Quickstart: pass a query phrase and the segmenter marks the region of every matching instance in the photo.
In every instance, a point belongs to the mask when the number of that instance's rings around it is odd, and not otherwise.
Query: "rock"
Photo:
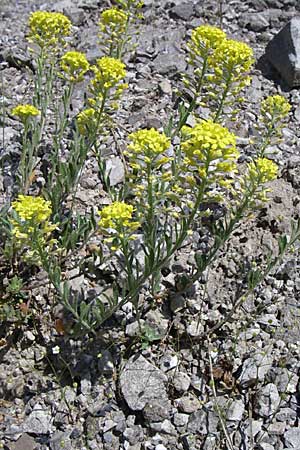
[[[50,441],[50,449],[53,450],[62,450],[60,449],[67,450],[72,450],[72,443],[69,437],[70,436],[70,432],[63,432],[57,431],[59,432],[54,433]]]
[[[278,421],[291,422],[295,422],[297,414],[296,413],[293,409],[289,408],[281,408],[277,414],[276,413],[275,417]]]
[[[201,336],[202,332],[203,334],[203,329],[199,320],[193,320],[187,327],[187,333],[189,336],[194,337]]]
[[[201,406],[201,404],[197,397],[192,394],[189,394],[179,399],[176,399],[175,402],[176,406],[178,406],[179,410],[185,413],[192,413],[198,410]]]
[[[69,17],[73,24],[79,26],[77,25],[83,24],[82,23],[84,19],[84,11],[76,6],[75,2],[72,0],[61,0],[57,2],[51,7],[52,11],[62,12]]]
[[[218,430],[219,422],[219,418],[217,412],[212,409],[210,409],[214,407],[213,406],[212,402],[210,402],[205,405],[210,408],[208,409],[207,412],[207,419],[208,433],[216,434]]]
[[[106,374],[113,373],[114,369],[114,361],[112,356],[109,350],[104,350],[99,358],[98,363],[98,368],[100,372]]]
[[[89,374],[86,373],[82,379],[80,381],[80,390],[82,395],[86,396],[90,395],[92,386],[91,380]]]
[[[243,387],[247,387],[253,385],[259,381],[263,381],[266,374],[270,369],[272,364],[272,360],[270,356],[259,353],[254,356],[245,360],[243,364],[241,372],[239,377],[240,385]]]
[[[268,417],[276,412],[280,404],[280,397],[277,388],[275,384],[269,383],[262,388],[258,393],[256,401],[255,412],[260,416],[264,417]]]
[[[123,435],[130,444],[133,445],[137,444],[139,442],[143,442],[144,438],[144,434],[143,429],[141,426],[142,425],[134,425],[129,428],[126,428],[123,434]]]
[[[292,448],[292,449],[296,449],[299,450],[300,448],[300,427],[293,427],[285,432],[284,435],[284,439],[285,445]]]
[[[297,387],[299,379],[297,375],[294,373],[285,368],[273,368],[275,369],[271,371],[270,381],[272,381],[277,387],[279,392],[286,393],[294,394],[297,390]]]
[[[160,360],[160,367],[163,372],[166,372],[177,367],[178,365],[178,357],[175,355],[165,354]]]
[[[280,323],[276,317],[275,314],[265,314],[257,319],[257,322],[262,325],[276,327],[280,326]]]
[[[84,282],[85,278],[84,275],[79,275],[80,273],[79,267],[78,269],[77,267],[67,272],[68,279],[69,278],[71,278],[70,283],[70,285],[73,291],[77,292],[81,292],[84,286]]]
[[[272,435],[272,434],[280,436],[282,436],[286,428],[286,423],[284,422],[272,422],[268,427],[268,433]]]
[[[140,323],[137,321],[127,324],[125,332],[127,336],[132,337],[137,336],[141,334],[141,327],[143,330],[143,328],[145,321],[142,319],[140,319]]]
[[[90,64],[96,64],[97,59],[101,58],[103,55],[103,51],[98,47],[94,47],[96,48],[89,49],[86,54],[87,59]]]
[[[47,411],[43,405],[36,403],[32,411],[23,424],[22,428],[24,432],[35,434],[49,434],[52,430],[52,419],[51,414]]]
[[[173,379],[172,378],[172,383],[174,387],[177,391],[182,393],[187,391],[189,389],[191,382],[190,378],[189,377],[186,373],[182,372],[176,372]]]
[[[262,419],[256,420],[250,419],[252,420],[247,421],[246,435],[249,437],[253,436],[254,438],[262,429],[263,421]]]
[[[172,87],[170,82],[166,80],[164,80],[159,84],[159,88],[162,93],[163,94],[167,95],[171,95],[172,93]]]
[[[185,427],[187,424],[190,416],[188,414],[180,413],[175,413],[174,416],[173,421],[176,427]]]
[[[155,450],[167,450],[167,449],[163,444],[159,444],[155,446]]]
[[[158,422],[150,423],[150,428],[155,431],[169,435],[176,435],[177,433],[175,428],[173,424],[167,419],[166,419],[162,422]]]
[[[232,403],[229,407],[227,413],[227,419],[233,421],[240,421],[242,418],[245,410],[245,406],[243,400],[239,399],[241,400],[236,400],[232,402]]]
[[[167,333],[169,325],[169,320],[157,309],[155,310],[151,310],[145,315],[146,323],[157,333],[155,334],[163,336]]]
[[[98,9],[99,5],[102,2],[98,0],[78,0],[78,7],[84,9]]]
[[[192,17],[194,12],[193,7],[194,6],[190,3],[181,3],[176,6],[174,6],[171,10],[171,15],[172,17],[181,19],[187,21]]]
[[[125,174],[124,165],[122,161],[119,157],[112,157],[106,161],[106,172],[108,173],[110,185],[114,186],[124,181]]]
[[[216,447],[217,443],[217,438],[214,436],[207,436],[207,437],[205,441],[203,446],[203,450],[214,450],[218,447]]]
[[[124,398],[129,407],[134,411],[140,411],[145,407],[147,403],[151,404],[153,402],[167,400],[167,394],[165,384],[167,381],[167,377],[156,367],[147,361],[142,355],[138,356],[134,356],[129,359],[121,373],[120,378],[120,387]]]
[[[242,26],[247,28],[252,31],[257,32],[261,32],[265,30],[270,26],[269,19],[268,15],[264,12],[260,12],[256,13],[252,13],[242,14],[240,22]]]
[[[275,450],[275,447],[272,445],[268,443],[260,443],[259,446],[259,450]]]
[[[166,399],[162,400],[159,400],[151,401],[151,403],[147,403],[143,410],[143,415],[146,421],[150,422],[148,423],[154,422],[158,422],[170,418],[171,410],[171,403]]]
[[[39,445],[35,440],[34,438],[29,435],[25,433],[16,441],[16,442],[9,445],[9,450],[33,450],[37,449]]]
[[[17,48],[6,48],[0,53],[0,62],[2,61],[1,60],[6,61],[9,65],[10,66],[19,69],[26,67],[33,68],[32,65],[31,59],[28,55],[20,53],[20,50]]]
[[[300,85],[300,17],[296,16],[270,41],[266,48],[266,56],[269,61],[277,70],[290,87],[296,87]]]
[[[188,422],[187,429],[190,432],[205,435],[207,434],[207,416],[206,412],[202,409],[198,411],[197,411],[192,414],[191,415]]]
[[[171,296],[170,301],[170,308],[173,313],[174,313],[178,312],[184,308],[186,304],[186,300],[185,299],[182,295],[178,294],[175,294]]]

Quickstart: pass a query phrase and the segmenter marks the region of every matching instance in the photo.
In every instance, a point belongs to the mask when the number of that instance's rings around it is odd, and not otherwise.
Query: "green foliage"
[[[23,280],[17,275],[20,268],[41,268],[46,272],[55,297],[71,315],[74,323],[70,332],[78,335],[93,333],[119,308],[127,302],[133,302],[138,320],[142,307],[139,302],[141,289],[147,289],[153,297],[160,289],[161,271],[180,250],[196,228],[210,233],[212,244],[206,253],[195,253],[196,269],[188,276],[184,275],[178,280],[177,289],[185,291],[209,268],[233,233],[260,205],[268,201],[266,185],[277,177],[277,165],[267,157],[268,146],[281,137],[280,132],[290,106],[283,97],[273,96],[263,101],[255,157],[243,168],[238,162],[239,154],[234,133],[225,126],[226,120],[235,118],[243,101],[242,92],[250,82],[249,72],[253,63],[253,51],[245,44],[228,38],[222,30],[206,25],[194,29],[188,45],[188,71],[183,76],[183,85],[177,101],[178,110],[168,121],[164,133],[154,129],[134,131],[128,135],[129,142],[124,155],[126,179],[120,187],[112,187],[102,150],[107,138],[118,126],[115,116],[127,88],[125,63],[120,60],[132,45],[132,30],[140,19],[141,3],[135,0],[117,0],[117,7],[102,12],[99,25],[105,55],[90,67],[85,55],[76,51],[66,51],[66,39],[71,33],[71,22],[60,13],[35,12],[30,16],[29,37],[34,46],[32,53],[37,69],[33,79],[33,105],[17,105],[12,112],[22,122],[22,146],[18,175],[20,195],[1,213],[0,227],[5,243],[1,248],[1,259],[13,262],[13,273],[5,292],[9,303],[12,298],[22,299]],[[110,203],[97,211],[95,207],[80,214],[76,211],[76,193],[89,157],[96,159],[99,177]],[[283,236],[279,239],[278,255],[269,257],[264,267],[249,270],[246,289],[236,301],[233,312],[295,244],[300,234],[300,223],[294,225],[290,238]],[[113,261],[122,276],[102,287],[100,295],[92,299],[87,298],[83,289],[79,292],[72,289],[72,280],[68,274],[73,267],[81,274],[89,275],[101,285],[95,274],[104,267],[108,270]],[[38,155],[44,144],[46,125],[52,132],[46,171],[46,183],[42,188],[35,183],[35,169],[39,163]],[[74,117],[71,106],[75,85],[90,77],[82,110]],[[143,348],[161,337],[150,328],[144,328],[141,338]],[[198,108],[204,101],[210,106],[210,118],[206,121],[198,117]],[[212,204],[224,204],[224,213],[220,219],[213,219]],[[185,125],[193,114],[197,123],[192,127]]]

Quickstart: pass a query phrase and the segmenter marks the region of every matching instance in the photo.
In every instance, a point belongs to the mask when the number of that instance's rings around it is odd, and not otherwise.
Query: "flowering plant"
[[[34,44],[33,55],[37,67],[34,86],[33,104],[18,105],[11,112],[22,121],[23,137],[19,170],[19,196],[12,202],[7,221],[8,234],[14,254],[24,263],[42,267],[47,273],[57,298],[72,314],[80,332],[93,333],[115,310],[130,301],[134,306],[137,319],[141,316],[140,292],[144,289],[153,300],[162,289],[161,272],[188,241],[195,229],[209,236],[209,244],[203,254],[197,253],[189,278],[175,288],[184,290],[197,280],[213,262],[221,249],[241,223],[268,199],[269,184],[277,178],[278,167],[268,154],[269,147],[280,140],[283,123],[290,111],[290,105],[281,95],[270,96],[262,102],[256,137],[251,141],[253,156],[241,164],[236,134],[226,126],[239,114],[243,91],[250,82],[250,73],[254,60],[252,50],[247,44],[228,38],[225,32],[215,26],[203,25],[193,30],[187,46],[188,70],[183,77],[183,86],[178,110],[164,129],[138,129],[128,133],[128,144],[124,153],[119,147],[115,132],[120,126],[115,114],[121,104],[122,95],[128,87],[126,80],[126,66],[122,58],[131,41],[133,25],[139,21],[142,4],[136,0],[116,0],[115,6],[101,13],[99,27],[104,55],[91,66],[86,55],[75,50],[66,49],[72,26],[70,21],[64,14],[37,11],[29,17],[29,40]],[[108,268],[115,263],[121,277],[112,285],[112,296],[106,295],[106,287],[92,303],[73,292],[68,277],[70,267],[78,269],[80,275],[90,275],[96,285],[99,266]],[[77,214],[77,188],[87,165],[94,166],[95,159],[98,166],[99,184],[107,195],[106,206]],[[124,166],[124,182],[112,187],[103,149],[111,151],[112,146],[118,147]],[[87,78],[87,91],[79,111],[73,112],[72,101],[75,85]],[[300,224],[289,240],[283,238],[279,247],[279,256],[300,236]],[[45,130],[52,130],[47,159],[43,155]],[[34,182],[35,172],[43,168],[45,180],[43,185]],[[257,274],[250,280],[247,293],[253,290],[263,275]],[[209,117],[203,121],[199,109],[204,104],[209,107]],[[194,115],[194,125],[189,127],[188,120]],[[222,211],[217,217],[214,213],[217,207]],[[98,209],[99,219],[94,218]]]
[[[10,220],[12,227],[12,234],[16,247],[22,254],[22,258],[26,261],[32,264],[41,264],[41,251],[50,251],[56,241],[55,239],[50,239],[51,233],[57,228],[56,224],[51,223],[50,218],[52,211],[51,204],[40,197],[35,197],[24,195],[19,195],[16,201],[12,202],[12,216]]]
[[[41,50],[54,51],[54,52],[58,51],[59,47],[65,45],[65,38],[70,35],[71,29],[71,22],[64,14],[42,11],[36,11],[31,14],[29,20],[29,41],[39,46]]]

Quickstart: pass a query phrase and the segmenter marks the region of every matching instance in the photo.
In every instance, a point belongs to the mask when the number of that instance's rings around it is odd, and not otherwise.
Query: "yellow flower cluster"
[[[283,96],[279,95],[272,95],[274,96],[269,96],[264,100],[262,101],[261,106],[261,116],[266,117],[270,116],[270,118],[279,119],[283,119],[289,114],[291,107],[289,103]]]
[[[272,181],[277,178],[278,166],[274,162],[266,158],[257,158],[257,159],[248,164],[248,170],[250,179],[257,184],[262,184],[267,182]]]
[[[226,39],[226,33],[217,27],[212,26],[208,25],[203,25],[196,28],[192,31],[191,39],[187,46],[190,52],[190,56],[194,57],[197,56],[203,56],[210,51],[218,46],[222,41]]]
[[[123,202],[115,202],[103,208],[100,212],[101,219],[99,222],[99,226],[102,228],[107,229],[111,228],[119,232],[123,231],[124,228],[128,228],[132,231],[139,227],[140,223],[132,220],[132,216],[134,211],[134,207]]]
[[[16,201],[12,202],[12,207],[14,212],[17,213],[17,219],[10,219],[13,226],[13,234],[16,238],[19,244],[21,243],[25,243],[30,246],[30,240],[35,232],[39,231],[41,235],[39,236],[40,242],[45,243],[45,239],[57,226],[49,221],[49,219],[52,213],[51,203],[45,200],[41,197],[34,197],[26,195],[19,195]]]
[[[99,26],[101,32],[107,34],[114,33],[118,35],[124,33],[126,28],[126,24],[128,19],[128,14],[121,10],[116,8],[111,8],[103,11],[100,17]]]
[[[202,121],[194,126],[195,128],[183,127],[182,133],[185,140],[181,145],[182,149],[186,155],[185,164],[197,169],[199,174],[204,177],[212,173],[216,174],[218,173],[222,174],[235,171],[236,167],[236,161],[239,155],[236,145],[236,136],[226,128],[209,120],[207,121]]]
[[[24,195],[19,195],[17,200],[11,203],[13,208],[18,214],[21,219],[25,221],[33,219],[38,223],[41,223],[48,219],[52,213],[51,204],[50,202],[45,200],[41,197],[35,197]]]
[[[94,73],[94,77],[91,81],[90,86],[90,92],[92,93],[93,97],[88,100],[91,106],[97,109],[102,103],[104,99],[106,108],[107,110],[108,106],[112,110],[118,108],[118,101],[124,90],[128,87],[127,83],[122,82],[126,75],[125,64],[118,59],[109,57],[103,57],[97,60],[97,65],[91,67]]]
[[[142,129],[132,133],[129,136],[131,142],[128,147],[130,151],[126,154],[131,155],[135,154],[138,155],[142,155],[152,160],[154,158],[158,155],[162,155],[170,146],[170,141],[168,137],[163,133],[161,133],[152,127],[151,129]]]
[[[29,20],[29,41],[38,45],[41,49],[56,50],[59,45],[64,44],[64,38],[70,35],[71,29],[71,21],[64,15],[60,13],[41,11],[31,13]]]
[[[88,135],[92,134],[96,131],[97,125],[97,112],[92,108],[88,108],[79,113],[77,117],[77,124],[80,134],[84,135]]]
[[[37,108],[32,105],[28,104],[22,104],[24,105],[19,105],[12,109],[12,115],[20,118],[21,121],[24,122],[33,117],[38,116],[40,112]]]
[[[99,27],[100,31],[99,35],[100,39],[99,44],[106,56],[114,57],[121,59],[129,48],[134,48],[136,45],[130,45],[133,36],[137,34],[136,21],[144,17],[138,12],[142,5],[142,3],[135,0],[114,0],[115,6],[102,12],[99,23]]]
[[[108,57],[103,57],[97,60],[97,65],[91,67],[96,77],[92,81],[92,85],[96,90],[96,88],[102,91],[110,89],[116,87],[121,80],[125,78],[126,75],[125,64],[119,60],[114,58]]]
[[[115,0],[115,3],[118,5],[125,11],[129,14],[137,16],[137,18],[143,19],[143,15],[142,14],[138,12],[143,6],[144,5],[143,1],[137,0]]]
[[[219,43],[211,59],[211,63],[215,66],[217,66],[220,71],[225,69],[229,72],[233,71],[235,75],[239,75],[240,73],[244,73],[249,71],[254,62],[253,54],[253,50],[245,43],[230,39],[225,39]]]
[[[84,54],[80,52],[74,51],[69,51],[62,56],[61,61],[61,68],[63,72],[63,77],[67,80],[71,82],[79,82],[83,80],[85,74],[89,69],[89,64]]]
[[[200,92],[204,84],[206,87],[206,93],[203,98],[206,102],[211,101],[217,106],[217,113],[215,120],[219,119],[224,107],[243,100],[239,95],[242,89],[250,83],[249,71],[254,62],[253,51],[247,44],[227,38],[225,32],[218,28],[207,25],[203,25],[193,30],[190,42],[187,44],[189,51],[188,63],[193,67],[193,76],[186,75],[183,80],[186,87],[191,90],[192,95]],[[229,100],[225,99],[229,96]]]

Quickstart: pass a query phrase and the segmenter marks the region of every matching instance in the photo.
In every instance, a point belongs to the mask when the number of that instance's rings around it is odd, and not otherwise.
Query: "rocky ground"
[[[246,94],[247,101],[235,130],[239,137],[240,150],[246,158],[251,152],[249,141],[261,99],[270,94],[283,93],[293,106],[287,126],[283,129],[284,141],[274,149],[274,158],[280,167],[281,177],[273,183],[268,206],[236,233],[210,272],[205,288],[199,283],[182,296],[174,288],[168,298],[156,299],[155,307],[149,309],[141,318],[161,336],[153,341],[136,339],[138,329],[130,305],[126,305],[92,341],[87,337],[76,341],[53,327],[56,311],[47,301],[47,289],[40,286],[36,292],[32,318],[24,323],[2,329],[0,355],[0,447],[6,450],[58,450],[63,449],[104,450],[194,450],[199,449],[300,450],[300,396],[299,387],[300,365],[300,280],[299,251],[287,256],[281,265],[243,305],[230,322],[209,339],[198,339],[230,310],[244,262],[262,259],[266,246],[276,253],[276,239],[280,233],[290,234],[290,219],[299,217],[300,201],[300,152],[299,148],[300,90],[289,88],[264,57],[266,45],[290,19],[300,13],[298,0],[234,0],[225,2],[188,0],[144,0],[144,17],[135,59],[127,62],[130,89],[125,97],[119,120],[128,131],[141,127],[160,127],[165,124],[172,108],[172,91],[178,82],[178,72],[185,70],[183,44],[191,29],[206,22],[222,26],[228,34],[249,44],[254,50],[257,63],[253,73],[253,82]],[[2,102],[8,109],[28,95],[28,69],[31,59],[26,49],[26,23],[30,12],[39,9],[65,12],[74,22],[77,48],[86,52],[91,62],[100,56],[97,46],[97,23],[100,11],[110,3],[100,0],[2,0],[0,7],[0,65]],[[13,190],[13,162],[18,156],[18,124],[8,115],[4,121],[4,146],[1,150],[3,172],[0,178],[0,204],[4,205]],[[77,194],[79,209],[103,200],[103,191],[96,175],[95,164],[91,160]],[[172,263],[170,271],[165,273],[164,284],[175,287],[175,275],[189,272],[194,254],[204,243],[196,230],[190,243]],[[110,159],[112,184],[122,182],[124,175],[120,158],[116,154]],[[73,289],[92,288],[82,276],[74,280]],[[81,104],[82,94],[79,89],[73,104],[75,113]]]

